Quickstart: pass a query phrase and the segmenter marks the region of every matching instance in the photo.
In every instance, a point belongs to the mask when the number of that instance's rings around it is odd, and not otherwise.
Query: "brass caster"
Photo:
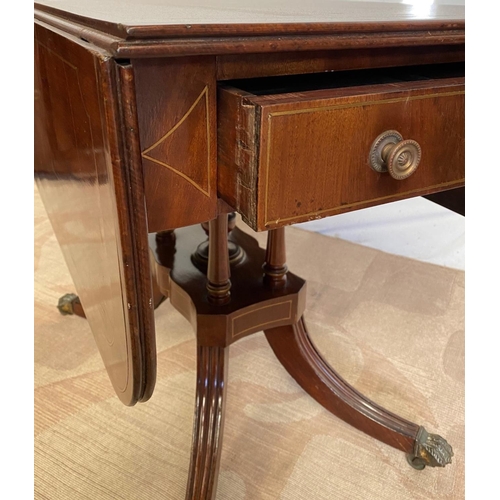
[[[71,315],[75,314],[75,304],[80,302],[78,296],[72,293],[68,293],[63,296],[59,299],[57,307],[62,315]]]
[[[443,467],[452,462],[451,458],[454,454],[452,448],[444,438],[436,434],[430,434],[422,427],[420,427],[415,444],[414,453],[406,455],[407,460],[410,465],[417,470],[423,470],[426,466],[435,467]]]
[[[418,457],[416,457],[412,454],[406,454],[406,459],[410,466],[417,470],[422,470],[424,469],[426,465],[422,459]]]

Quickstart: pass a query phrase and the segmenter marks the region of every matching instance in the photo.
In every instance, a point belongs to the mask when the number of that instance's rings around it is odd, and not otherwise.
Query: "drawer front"
[[[240,211],[249,225],[258,231],[319,218],[390,201],[460,186],[464,184],[464,78],[441,79],[314,91],[301,93],[258,96],[232,88],[219,90],[219,195]],[[378,172],[370,167],[370,153],[374,142],[381,133],[397,130],[403,139],[416,141],[421,149],[420,163],[414,173],[405,179],[397,180],[386,172]]]

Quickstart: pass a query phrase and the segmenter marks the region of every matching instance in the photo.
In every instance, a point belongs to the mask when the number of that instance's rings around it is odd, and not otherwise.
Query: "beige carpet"
[[[245,339],[231,347],[226,421],[218,493],[218,500],[321,500],[332,499],[375,500],[463,499],[464,491],[464,273],[398,257],[335,239],[291,228],[287,232],[290,269],[308,280],[308,325],[314,340],[329,362],[353,385],[377,402],[443,436],[454,446],[455,455],[452,466],[418,472],[408,466],[404,454],[376,441],[335,418],[305,394],[278,363],[261,333]],[[55,306],[60,295],[75,290],[41,203],[35,196],[35,498],[57,500],[103,499],[152,500],[183,500],[188,468],[195,381],[195,340],[189,324],[167,303],[157,309],[158,383],[151,401],[128,409],[115,397],[85,319],[60,316]]]

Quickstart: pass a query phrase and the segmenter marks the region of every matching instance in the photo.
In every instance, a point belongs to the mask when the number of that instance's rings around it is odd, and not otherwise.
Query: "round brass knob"
[[[372,169],[378,172],[388,172],[395,179],[402,180],[408,177],[414,173],[418,167],[421,157],[421,149],[419,144],[413,140],[404,140],[400,133],[393,130],[382,133],[377,137],[372,145],[370,152],[369,162]]]

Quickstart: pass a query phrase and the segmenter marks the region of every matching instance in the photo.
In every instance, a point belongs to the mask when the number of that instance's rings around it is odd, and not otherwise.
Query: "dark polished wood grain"
[[[132,76],[129,65],[120,66],[106,54],[95,50],[79,40],[71,39],[41,25],[35,25],[35,175],[40,193],[112,383],[121,400],[129,405],[149,397],[155,384],[156,360],[151,277],[147,250],[144,259],[144,245],[147,235],[141,167],[134,146],[138,140],[126,135],[134,115],[133,95],[130,91]]]
[[[273,79],[269,87],[245,90],[231,87],[221,88],[219,94],[219,195],[241,213],[245,221],[255,230],[263,230],[345,212],[356,209],[463,185],[464,181],[464,79],[460,77],[400,81],[392,76],[388,83],[343,87],[343,77],[351,84],[365,73],[342,74],[326,84],[335,87],[322,90],[301,90],[300,85],[319,85],[315,76],[298,84],[299,89],[289,93],[287,79]],[[406,180],[395,180],[389,174],[374,172],[369,165],[370,150],[374,140],[383,132],[396,129],[407,139],[413,139],[422,145],[422,159],[417,171]],[[374,80],[383,79],[383,73],[378,71]]]

